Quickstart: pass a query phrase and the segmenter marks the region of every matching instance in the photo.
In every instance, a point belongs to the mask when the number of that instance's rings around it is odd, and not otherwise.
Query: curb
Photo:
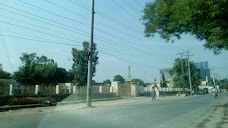
[[[58,102],[57,105],[68,105],[73,104],[84,103],[87,101],[85,100],[81,100],[77,101],[70,101],[62,102]],[[92,102],[104,101],[115,100],[124,99],[120,97],[116,97],[118,98],[108,98],[96,99],[92,99]]]
[[[25,108],[29,108],[44,107],[52,106],[61,105],[68,105],[75,104],[84,103],[87,101],[85,100],[79,100],[81,101],[76,101],[60,102],[50,105],[46,104],[37,104],[21,105],[5,106],[1,106],[0,108],[0,112],[2,112],[12,110],[16,110]],[[92,102],[104,101],[115,100],[124,99],[120,97],[115,97],[117,98],[108,98],[96,99],[92,99]]]

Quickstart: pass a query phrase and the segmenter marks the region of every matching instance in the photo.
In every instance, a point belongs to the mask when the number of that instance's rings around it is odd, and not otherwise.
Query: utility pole
[[[88,69],[87,84],[87,97],[86,101],[87,103],[87,107],[91,107],[93,105],[91,105],[92,89],[92,70],[93,64],[92,66],[93,56],[93,52],[92,54],[93,48],[93,40],[94,24],[94,0],[91,0],[91,9],[92,7],[91,12],[91,34],[89,47],[88,62]]]
[[[192,84],[191,79],[190,66],[190,56],[189,58],[190,54],[189,56],[189,51],[187,51],[188,63],[188,70],[189,78],[190,92],[191,96],[192,94]]]
[[[145,80],[145,83],[147,83],[147,72],[145,70],[144,75],[145,79],[144,77]]]
[[[131,82],[132,79],[131,72],[131,66],[128,66],[128,78]]]

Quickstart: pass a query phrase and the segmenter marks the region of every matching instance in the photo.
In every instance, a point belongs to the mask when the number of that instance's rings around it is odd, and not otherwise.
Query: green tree
[[[166,89],[167,85],[167,82],[165,78],[164,73],[162,73],[161,78],[160,85],[161,87],[165,87]]]
[[[218,79],[218,84],[221,90],[222,89],[228,89],[228,82],[227,78],[219,80]]]
[[[131,82],[136,84],[137,83],[142,86],[145,86],[145,84],[143,80],[138,78],[134,78],[136,79],[132,79]]]
[[[169,73],[173,76],[174,86],[176,87],[189,88],[189,80],[188,71],[187,60],[185,59],[182,60],[183,61],[183,65],[185,65],[184,68],[185,66],[184,70],[184,74],[182,74],[181,70],[181,59],[177,58],[179,59],[175,59],[175,62],[172,69],[171,69]],[[198,89],[198,87],[201,83],[200,78],[195,65],[193,62],[190,62],[190,70],[191,76],[192,88],[194,89]]]
[[[120,75],[116,75],[116,77],[115,75],[113,81],[119,81],[121,83],[125,83],[125,79]]]
[[[3,79],[10,79],[11,78],[11,74],[8,72],[4,71],[1,64],[0,65],[0,78]]]
[[[147,3],[144,9],[144,14],[142,18],[145,28],[144,32],[146,37],[154,36],[157,32],[161,38],[168,40],[166,41],[172,40],[173,43],[173,37],[180,39],[182,34],[190,33],[191,35],[195,35],[196,38],[200,40],[206,40],[205,47],[211,49],[213,49],[215,53],[219,53],[223,49],[228,50],[228,30],[227,32],[228,26],[228,0],[209,0],[205,1],[201,0],[154,0],[154,2]]]
[[[103,82],[105,84],[111,84],[111,80],[108,79]]]
[[[84,49],[80,50],[76,48],[72,48],[73,62],[72,69],[73,75],[74,73],[74,78],[73,82],[80,86],[86,86],[87,82],[88,67],[88,63],[89,47],[89,42],[84,41],[83,44],[83,48]],[[92,60],[92,64],[93,66],[92,71],[92,75],[94,78],[96,71],[96,66],[98,63],[98,52],[96,48],[96,44],[94,43],[93,42],[92,55],[93,55]]]
[[[45,56],[38,57],[35,53],[27,54],[29,53],[22,53],[22,57],[20,57],[22,64],[23,65],[19,67],[18,71],[15,72],[13,76],[15,80],[17,80],[19,83],[27,85],[37,85],[35,84],[43,85],[54,84],[54,85],[58,83],[67,82],[68,76],[68,74],[66,70],[58,67],[56,61],[55,63],[53,59],[49,59]]]

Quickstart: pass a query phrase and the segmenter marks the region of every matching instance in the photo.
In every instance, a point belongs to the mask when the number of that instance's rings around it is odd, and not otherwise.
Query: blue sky
[[[228,52],[226,51],[219,55],[214,55],[212,51],[207,50],[203,47],[204,41],[196,40],[192,35],[183,35],[181,40],[178,40],[173,43],[168,43],[156,36],[155,37],[145,38],[143,34],[144,27],[140,19],[143,14],[142,11],[145,4],[152,0],[95,0],[95,20],[94,41],[97,45],[99,52],[99,63],[94,80],[101,82],[106,79],[113,79],[113,76],[119,74],[126,78],[128,75],[128,66],[131,66],[131,75],[135,78],[140,78],[148,82],[152,82],[155,78],[159,80],[159,69],[172,66],[175,58],[179,57],[177,53],[188,50],[195,55],[190,58],[193,62],[209,61],[209,67],[215,69],[213,70],[220,78],[228,77]],[[0,4],[0,63],[3,64],[3,69],[12,73],[17,70],[21,63],[19,58],[23,52],[31,53],[35,52],[39,56],[44,55],[55,60],[61,68],[71,69],[72,63],[72,58],[71,51],[72,47],[81,48],[82,41],[89,41],[90,37],[90,0],[63,0],[59,1],[55,0],[2,0]]]

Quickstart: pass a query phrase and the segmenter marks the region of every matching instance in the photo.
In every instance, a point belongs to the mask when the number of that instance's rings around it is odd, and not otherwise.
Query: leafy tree
[[[162,73],[160,84],[161,87],[165,87],[166,89],[167,86],[167,82],[165,78],[164,73]]]
[[[145,86],[151,85],[153,84],[148,82],[144,84],[146,85]]]
[[[134,78],[136,79],[132,79],[131,82],[133,83],[137,83],[142,86],[145,86],[145,84],[143,80],[138,78]]]
[[[29,53],[22,53],[22,57],[20,57],[22,64],[22,66],[20,66],[18,71],[15,72],[13,76],[19,83],[27,85],[33,85],[40,84],[44,85],[61,83],[64,82],[69,82],[67,81],[68,77],[68,74],[66,70],[58,67],[56,61],[55,63],[53,59],[49,59],[45,56],[38,57],[35,53],[27,54]]]
[[[121,83],[125,83],[125,79],[120,75],[116,75],[116,77],[115,75],[113,81],[119,81]]]
[[[84,49],[80,50],[76,48],[72,48],[73,62],[72,69],[73,75],[74,73],[74,78],[73,82],[78,84],[80,86],[86,86],[87,80],[88,68],[88,64],[89,46],[89,42],[84,41],[83,44],[83,48]],[[93,55],[92,60],[92,66],[93,64],[92,71],[92,75],[94,78],[96,70],[96,66],[98,63],[98,52],[96,48],[96,44],[94,43],[93,42],[92,55]]]
[[[181,59],[177,58],[179,59],[175,59],[175,62],[172,69],[171,69],[169,73],[174,76],[173,79],[175,88],[176,87],[189,88],[189,78],[188,73],[187,60],[185,59],[183,59],[183,65],[186,65],[184,69],[184,74],[182,74],[181,69]],[[190,62],[190,70],[191,76],[192,88],[198,89],[198,87],[201,83],[200,78],[195,65],[193,62]]]
[[[220,89],[228,89],[228,82],[227,78],[219,80],[217,82],[219,86]]]
[[[3,79],[10,79],[11,78],[11,74],[7,72],[2,69],[2,65],[0,63],[0,78]]]
[[[176,37],[180,40],[182,34],[191,33],[189,34],[195,35],[196,38],[200,40],[206,40],[205,47],[211,49],[213,49],[215,53],[219,53],[221,49],[228,50],[228,30],[227,32],[228,26],[228,0],[209,0],[205,1],[201,0],[154,0],[156,1],[147,3],[144,9],[144,14],[142,18],[145,28],[144,32],[146,37],[154,36],[156,33],[160,34],[160,37],[167,40],[167,41],[172,40],[173,43],[172,37]]]
[[[105,84],[111,84],[111,80],[108,79],[103,82]]]

